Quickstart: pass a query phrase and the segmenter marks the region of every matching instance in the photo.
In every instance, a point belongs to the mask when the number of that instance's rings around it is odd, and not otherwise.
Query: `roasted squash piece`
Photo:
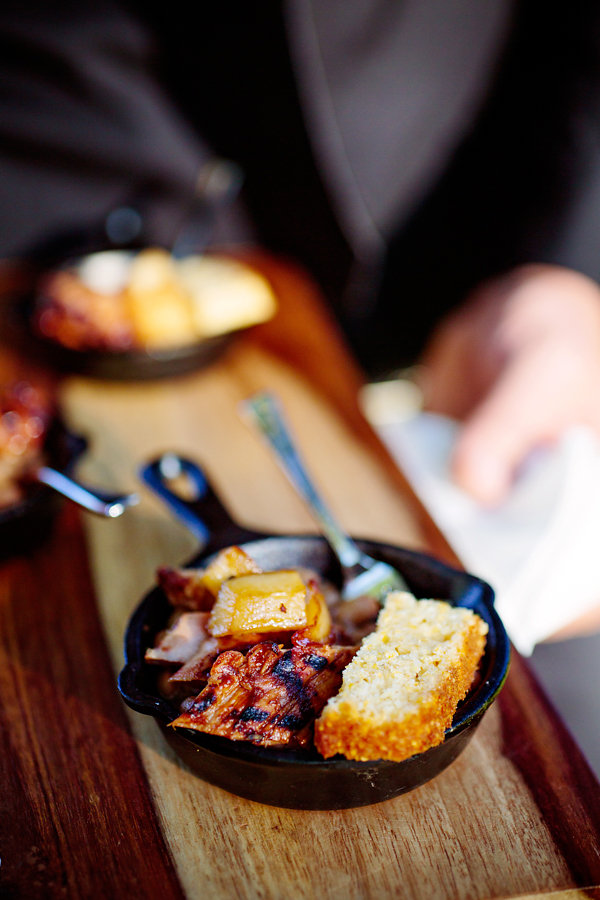
[[[311,580],[308,584],[307,592],[306,607],[307,626],[299,630],[298,635],[311,641],[321,643],[325,643],[332,629],[332,622],[330,613],[324,596],[315,581]]]
[[[230,578],[243,575],[262,572],[260,566],[241,548],[235,545],[222,549],[206,568],[203,573],[202,579],[205,586],[216,599],[222,583]]]
[[[307,625],[306,607],[307,587],[296,570],[281,570],[279,571],[245,575],[232,578],[222,583],[208,622],[208,631],[216,637],[234,635],[242,639],[246,633],[265,633],[296,630]]]
[[[220,551],[212,562],[205,568],[177,568],[162,566],[157,571],[157,581],[173,606],[194,610],[211,610],[222,582],[234,576],[253,573],[258,573],[262,571],[258,565],[247,553],[237,546],[230,546]]]

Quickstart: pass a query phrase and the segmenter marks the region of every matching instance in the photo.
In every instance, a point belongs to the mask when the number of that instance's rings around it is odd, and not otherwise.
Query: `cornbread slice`
[[[344,670],[341,690],[329,700],[315,726],[315,744],[320,753],[327,758],[339,753],[351,759],[363,760],[386,759],[400,761],[442,742],[445,730],[451,723],[458,703],[469,691],[485,646],[488,625],[473,611],[433,599],[418,600],[408,592],[390,593],[378,618],[375,631],[364,639],[354,658]]]

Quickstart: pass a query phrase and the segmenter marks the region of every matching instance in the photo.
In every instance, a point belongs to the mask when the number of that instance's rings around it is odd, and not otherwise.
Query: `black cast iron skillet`
[[[53,490],[43,484],[31,483],[24,486],[22,500],[7,507],[0,508],[0,559],[32,549],[48,532],[63,499]],[[77,461],[87,447],[86,439],[69,431],[60,417],[56,415],[51,422],[44,445],[44,457],[49,465],[67,475],[71,474]]]
[[[103,380],[126,381],[159,379],[187,374],[210,364],[223,354],[236,336],[236,330],[172,347],[151,349],[137,348],[126,350],[94,349],[75,349],[41,333],[36,320],[43,294],[40,285],[44,272],[76,264],[83,256],[66,255],[47,259],[45,267],[41,261],[31,267],[28,287],[15,292],[7,305],[12,330],[23,352],[40,363],[65,374],[79,374]]]
[[[374,541],[358,540],[359,546],[368,553],[397,567],[416,596],[438,598],[473,609],[488,623],[489,633],[477,683],[460,705],[442,744],[401,762],[381,760],[362,762],[336,757],[325,760],[315,750],[289,751],[256,747],[248,742],[234,741],[193,731],[167,727],[179,711],[159,694],[156,684],[156,668],[144,664],[144,653],[159,630],[163,629],[172,610],[162,590],[157,587],[146,595],[131,618],[125,635],[125,664],[117,682],[124,701],[134,710],[154,717],[177,754],[201,778],[235,794],[264,804],[301,809],[337,809],[358,807],[390,799],[430,781],[455,760],[471,738],[483,714],[497,696],[505,680],[509,662],[509,640],[493,605],[493,591],[485,582],[463,571],[453,569],[425,554]],[[307,565],[335,584],[340,584],[339,566],[323,537],[299,535],[275,536],[256,533],[233,522],[201,472],[191,461],[168,455],[146,465],[141,471],[141,477],[203,542],[200,550],[186,565],[203,566],[220,547],[240,544],[266,571]],[[194,487],[195,499],[185,499],[172,488],[172,476],[180,471]]]
[[[159,379],[187,374],[212,363],[220,356],[233,340],[234,332],[171,348],[152,350],[106,351],[84,350],[80,351],[63,346],[57,342],[35,334],[32,339],[37,342],[39,349],[38,357],[43,354],[45,362],[63,373],[74,373],[103,380],[120,381],[130,381]]]

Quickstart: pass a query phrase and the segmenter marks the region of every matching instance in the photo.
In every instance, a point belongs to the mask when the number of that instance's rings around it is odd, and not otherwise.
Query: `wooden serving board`
[[[198,779],[176,759],[153,720],[125,709],[116,690],[116,675],[123,663],[123,637],[130,614],[153,583],[157,565],[182,563],[198,549],[195,539],[136,480],[139,464],[169,449],[198,460],[233,515],[242,524],[277,533],[316,531],[314,523],[266,448],[239,416],[239,404],[254,391],[267,387],[279,393],[307,463],[332,510],[351,533],[429,550],[453,562],[452,554],[360,414],[355,397],[361,380],[311,285],[291,267],[265,258],[254,258],[275,285],[282,306],[276,319],[240,339],[211,367],[181,378],[133,384],[70,378],[60,388],[69,424],[90,439],[90,449],[78,472],[91,482],[139,490],[142,502],[117,521],[102,521],[65,506],[51,538],[30,557],[10,560],[0,566],[0,772],[2,776],[0,895],[9,897],[280,898],[422,898],[428,900],[556,896],[566,898],[600,896],[600,787],[523,661],[515,652],[506,686],[462,755],[434,781],[391,801],[359,809],[318,812],[272,808],[233,796]]]

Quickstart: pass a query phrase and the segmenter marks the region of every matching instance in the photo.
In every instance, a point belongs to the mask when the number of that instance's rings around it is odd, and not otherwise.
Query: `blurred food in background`
[[[23,498],[21,480],[26,471],[30,468],[40,464],[42,458],[44,445],[52,413],[48,399],[43,392],[28,382],[22,381],[0,388],[0,509],[16,504]]]
[[[125,251],[106,251],[93,254],[46,274],[40,281],[33,313],[34,328],[45,338],[53,340],[70,349],[84,351],[103,351],[158,350],[198,343],[212,337],[252,326],[273,317],[276,309],[275,297],[267,279],[240,260],[217,254],[190,256],[179,259],[161,248],[149,248],[136,253]]]

